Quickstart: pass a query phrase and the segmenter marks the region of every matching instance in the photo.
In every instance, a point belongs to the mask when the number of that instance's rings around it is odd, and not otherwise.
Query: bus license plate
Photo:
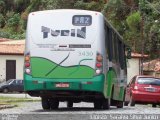
[[[56,86],[54,87],[59,88],[68,88],[69,87],[69,83],[56,83]]]

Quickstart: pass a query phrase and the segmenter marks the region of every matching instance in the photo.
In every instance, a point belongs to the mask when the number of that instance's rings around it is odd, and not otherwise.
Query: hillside
[[[119,32],[123,36],[126,43],[131,47],[133,51],[140,52],[143,50],[145,54],[149,54],[153,58],[158,58],[160,55],[160,1],[158,0],[0,0],[0,37],[4,38],[17,39],[25,39],[25,34],[27,19],[29,13],[34,11],[54,9],[84,9],[97,11],[101,11]]]

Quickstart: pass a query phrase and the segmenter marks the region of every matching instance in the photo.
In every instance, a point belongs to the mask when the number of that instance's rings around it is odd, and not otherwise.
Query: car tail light
[[[30,61],[30,53],[26,53],[28,54],[25,54],[25,61],[24,65],[25,73],[27,74],[31,74],[31,70]]]
[[[138,86],[134,86],[134,89],[137,90],[138,90]]]
[[[99,53],[97,53],[96,60],[96,66],[95,64],[96,68],[96,72],[95,70],[96,74],[97,75],[98,75],[102,73],[103,71],[103,56]]]

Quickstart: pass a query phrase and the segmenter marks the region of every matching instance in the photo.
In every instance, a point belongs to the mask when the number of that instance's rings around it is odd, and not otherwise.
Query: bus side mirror
[[[131,48],[127,47],[127,56],[126,54],[127,58],[127,59],[131,59]]]

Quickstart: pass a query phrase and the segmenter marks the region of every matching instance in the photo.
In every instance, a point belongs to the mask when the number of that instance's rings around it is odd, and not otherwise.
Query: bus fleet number
[[[78,54],[80,56],[93,56],[93,52],[91,51],[79,51]]]

